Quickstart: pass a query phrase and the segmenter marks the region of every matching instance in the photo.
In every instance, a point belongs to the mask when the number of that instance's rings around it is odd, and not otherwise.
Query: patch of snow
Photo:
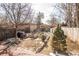
[[[42,42],[39,43],[42,44]]]
[[[49,53],[50,56],[67,56],[62,54],[55,52],[57,53]]]
[[[57,56],[53,53],[49,53],[50,56]]]

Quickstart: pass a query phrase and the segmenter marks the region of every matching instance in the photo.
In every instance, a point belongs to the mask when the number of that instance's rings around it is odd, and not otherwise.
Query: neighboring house
[[[28,24],[19,24],[18,26],[18,30],[24,30],[26,32],[31,32],[37,29],[37,24],[30,23],[32,24],[26,23]]]

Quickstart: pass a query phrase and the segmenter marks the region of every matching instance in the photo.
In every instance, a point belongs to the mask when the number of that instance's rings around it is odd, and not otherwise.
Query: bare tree
[[[44,18],[44,14],[41,12],[39,12],[36,19],[37,27],[37,29],[39,29],[42,22],[41,21],[42,18]]]
[[[50,20],[47,20],[48,24],[52,25],[56,25],[58,22],[55,16],[53,15],[52,15]]]
[[[73,4],[75,3],[64,3],[60,4],[56,4],[55,7],[56,8],[57,8],[62,15],[63,13],[64,19],[66,22],[68,27],[73,27],[74,25],[74,21],[72,20],[73,12],[73,7],[74,9]]]
[[[3,9],[7,18],[11,24],[13,24],[15,27],[15,32],[17,35],[16,31],[17,33],[17,28],[19,24],[27,22],[27,20],[31,18],[32,11],[31,4],[26,3],[28,4],[23,3],[25,4],[17,3],[4,3],[6,4],[2,3],[1,6]],[[16,35],[16,37],[17,37],[17,36]]]
[[[75,9],[75,17],[74,15],[75,19],[74,21],[76,21],[77,28],[78,26],[79,28],[79,3],[75,3],[75,6],[73,7],[77,7]]]

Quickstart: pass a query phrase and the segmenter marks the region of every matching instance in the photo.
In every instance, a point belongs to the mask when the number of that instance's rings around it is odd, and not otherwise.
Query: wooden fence
[[[4,28],[0,28],[0,40],[7,40],[5,39],[15,37],[15,29],[11,28],[13,29]]]

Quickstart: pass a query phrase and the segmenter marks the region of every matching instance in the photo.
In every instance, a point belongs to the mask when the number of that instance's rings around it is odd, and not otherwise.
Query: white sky
[[[43,24],[44,23],[48,23],[45,21],[50,20],[50,15],[52,14],[56,15],[61,16],[60,19],[58,16],[58,21],[60,22],[64,22],[64,20],[61,20],[61,19],[63,15],[59,12],[59,10],[53,7],[56,3],[32,3],[32,5],[33,11],[34,9],[37,14],[39,11],[44,13],[44,19],[42,19]]]
[[[53,6],[52,8],[53,4],[49,3],[45,3],[41,4],[40,3],[38,4],[34,4],[36,3],[32,4],[32,6],[36,13],[40,12],[39,11],[44,13],[44,19],[42,19],[43,24],[44,23],[48,20],[49,20],[50,15],[53,10]]]

